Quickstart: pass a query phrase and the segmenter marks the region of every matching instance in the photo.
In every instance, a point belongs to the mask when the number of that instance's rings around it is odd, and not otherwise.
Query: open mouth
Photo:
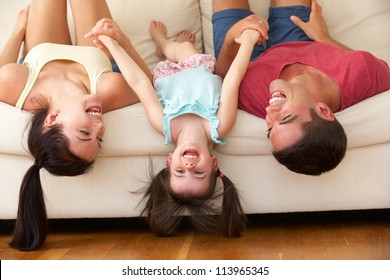
[[[183,157],[187,159],[197,159],[199,155],[198,155],[197,151],[193,150],[185,150],[182,154]]]
[[[276,91],[272,93],[272,96],[270,100],[269,99],[269,104],[271,105],[277,102],[284,101],[286,99],[286,95],[284,94],[280,91]]]
[[[96,116],[100,116],[102,115],[101,110],[99,107],[91,107],[87,109],[86,112],[91,115]]]

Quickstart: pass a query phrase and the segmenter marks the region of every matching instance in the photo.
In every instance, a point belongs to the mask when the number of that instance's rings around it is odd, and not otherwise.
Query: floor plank
[[[317,260],[390,260],[390,209],[382,210],[352,211],[249,215],[250,223],[242,238],[230,239],[218,234],[198,233],[188,226],[184,226],[177,236],[173,237],[161,238],[154,235],[139,218],[119,219],[93,219],[51,220],[49,224],[50,230],[44,246],[38,250],[31,252],[20,252],[9,247],[7,243],[11,240],[13,221],[0,221],[0,259],[23,260],[37,259],[68,260],[72,259],[77,260],[87,259],[92,260],[181,260],[185,259],[194,260],[247,260],[256,259],[279,260],[304,260],[308,259]]]

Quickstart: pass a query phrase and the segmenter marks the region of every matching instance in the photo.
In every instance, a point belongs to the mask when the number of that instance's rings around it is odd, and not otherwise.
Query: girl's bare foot
[[[182,42],[189,42],[194,43],[195,41],[196,36],[193,32],[185,31],[181,31],[177,36],[174,41],[177,42],[181,43]]]
[[[152,38],[155,42],[156,46],[156,54],[159,58],[163,58],[164,56],[163,51],[162,53],[161,45],[168,40],[167,37],[167,29],[164,23],[163,23],[159,21],[155,21],[153,20],[150,24],[150,33]]]
[[[152,38],[155,42],[156,46],[156,55],[160,58],[165,58],[164,54],[163,49],[170,42],[167,37],[167,29],[165,24],[159,21],[153,21],[151,22],[150,27],[150,33]],[[174,42],[180,43],[187,42],[194,43],[196,36],[193,32],[185,31],[181,31],[174,40]]]

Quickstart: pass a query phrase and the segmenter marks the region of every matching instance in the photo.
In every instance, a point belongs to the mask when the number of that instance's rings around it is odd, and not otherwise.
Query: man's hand
[[[299,27],[305,32],[307,36],[313,40],[319,42],[327,41],[330,37],[327,24],[322,14],[322,7],[318,4],[316,0],[311,0],[311,12],[310,17],[308,22],[303,22],[299,17],[295,16],[291,16],[292,22]]]

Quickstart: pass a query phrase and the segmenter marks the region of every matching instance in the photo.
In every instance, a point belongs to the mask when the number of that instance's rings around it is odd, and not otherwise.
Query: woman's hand
[[[131,45],[129,38],[123,33],[121,29],[118,25],[113,19],[108,18],[104,18],[100,20],[96,23],[96,24],[85,36],[85,38],[98,37],[96,36],[104,35],[110,37],[116,41],[117,41],[119,45],[125,49],[130,45]],[[96,40],[95,44],[100,48],[103,48],[103,45]]]
[[[22,34],[24,39],[26,31],[30,5],[29,4],[26,8],[18,12],[17,18],[13,31],[16,34]]]
[[[0,67],[6,64],[11,63],[16,63],[22,46],[22,44],[25,38],[28,18],[29,12],[29,5],[24,10],[19,11],[14,28],[10,36],[3,49],[0,53]]]

